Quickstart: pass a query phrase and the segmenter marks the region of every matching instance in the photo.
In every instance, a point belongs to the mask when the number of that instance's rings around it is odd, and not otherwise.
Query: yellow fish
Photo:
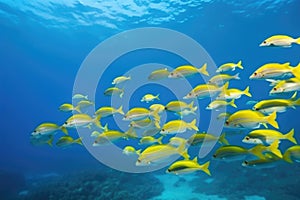
[[[137,107],[130,109],[125,115],[123,119],[123,120],[130,121],[142,120],[151,116],[153,116],[156,121],[158,121],[160,120],[160,116],[158,114],[158,110],[154,111],[151,111],[145,108]]]
[[[55,133],[60,130],[64,132],[65,134],[69,134],[68,133],[67,129],[63,126],[59,126],[53,123],[44,123],[40,124],[37,128],[36,126],[35,130],[30,134],[35,137],[46,135],[51,135]]]
[[[260,124],[264,124],[268,123],[269,124],[275,128],[279,128],[278,124],[276,121],[276,112],[274,112],[270,115],[269,116],[265,116],[262,114],[256,111],[248,110],[240,110],[230,115],[230,117],[225,121],[226,126],[234,128],[246,128],[250,129],[259,128],[260,126]]]
[[[53,141],[54,137],[53,135],[44,135],[40,136],[30,136],[30,143],[35,146],[47,144],[50,146],[52,146]]]
[[[185,96],[182,98],[185,99],[197,98],[201,99],[213,96],[221,92],[226,90],[228,87],[229,83],[227,82],[221,87],[215,86],[217,85],[207,84],[201,84],[197,86]]]
[[[139,145],[147,145],[156,143],[161,144],[162,144],[163,135],[162,137],[161,135],[161,137],[157,139],[151,136],[145,136],[141,138],[139,142]]]
[[[222,112],[224,113],[220,113],[217,117],[218,120],[223,119],[228,119],[231,114],[232,113],[226,112]]]
[[[268,63],[258,68],[250,77],[250,79],[281,79],[285,78],[290,77],[293,75],[297,76],[300,72],[299,73],[300,67],[300,63],[295,67],[291,67],[289,62],[281,64],[282,63]]]
[[[263,155],[266,157],[262,159],[251,160],[247,161],[247,160],[242,163],[242,166],[247,167],[251,167],[259,169],[266,168],[271,168],[276,166],[277,162],[277,161],[281,160],[281,158],[270,152],[267,152]]]
[[[280,132],[276,130],[266,129],[260,129],[258,130],[254,130],[247,134],[242,141],[245,143],[256,144],[271,144],[276,140],[288,140],[294,143],[295,144],[297,144],[297,142],[295,138],[294,137],[294,129],[291,130],[291,131],[284,135]]]
[[[67,119],[67,120],[63,125],[63,127],[69,128],[82,127],[86,127],[90,128],[90,125],[93,124],[94,124],[100,128],[103,129],[103,128],[100,123],[100,116],[95,117],[97,118],[92,118],[92,117],[86,114],[76,114]]]
[[[123,154],[128,155],[140,155],[141,151],[141,149],[137,150],[132,146],[126,146],[125,148],[124,146],[123,153]]]
[[[272,36],[263,41],[259,46],[262,47],[280,47],[291,47],[293,43],[298,44],[300,44],[300,37],[296,39],[293,38],[289,36],[285,35],[275,35],[273,36]]]
[[[245,95],[249,97],[252,97],[251,93],[249,91],[249,86],[243,91],[242,91],[238,89],[235,88],[227,89],[223,92],[220,94],[219,94],[217,98],[220,99],[238,99],[243,95]]]
[[[192,160],[182,160],[174,162],[167,170],[166,172],[168,173],[172,173],[177,175],[182,174],[193,173],[191,172],[199,171],[199,170],[204,172],[210,176],[211,176],[211,174],[208,168],[210,164],[210,161],[209,161],[202,165],[199,164],[197,160],[197,157],[196,157]]]
[[[192,110],[193,110],[193,106],[194,102],[193,100],[190,104],[188,104],[182,101],[171,101],[165,106],[165,110],[167,110],[173,112],[180,112],[187,109]]]
[[[141,100],[141,102],[145,102],[148,103],[155,100],[156,99],[157,100],[161,100],[159,98],[159,94],[155,96],[151,94],[147,94],[143,96]]]
[[[63,104],[59,107],[60,112],[61,111],[65,112],[78,111],[76,112],[81,113],[80,107],[77,105],[75,108],[72,104],[66,103],[65,103]]]
[[[74,99],[86,99],[87,100],[88,99],[88,95],[76,94],[71,98]]]
[[[195,67],[190,65],[186,65],[180,66],[175,69],[170,73],[168,77],[171,78],[181,78],[193,75],[197,73],[200,73],[204,75],[209,76],[209,73],[207,71],[207,65],[206,63],[199,69]]]
[[[293,146],[288,148],[285,152],[283,156],[283,160],[285,160],[285,161],[290,163],[297,162],[299,163],[300,161],[300,145],[295,145]]]
[[[123,108],[123,106],[121,106],[117,109],[113,107],[107,106],[105,106],[100,108],[94,113],[97,115],[101,117],[101,118],[110,116],[115,114],[118,113],[122,115],[124,115]]]
[[[238,80],[240,79],[239,74],[238,72],[237,74],[233,76],[228,74],[219,74],[212,77],[208,82],[210,84],[214,84],[219,86],[222,85],[227,82],[231,80]]]
[[[152,111],[153,111],[157,110],[159,115],[161,113],[165,110],[165,106],[161,104],[153,104],[148,108]]]
[[[98,146],[110,143],[111,142],[113,142],[120,139],[120,138],[127,139],[128,139],[128,138],[127,134],[124,133],[117,130],[110,130],[106,131],[100,134],[95,140],[93,144],[93,146]]]
[[[131,121],[129,125],[131,127],[133,127],[139,129],[145,129],[152,128],[158,126],[157,128],[160,128],[158,123],[154,120],[153,120],[148,117],[149,118],[146,118],[141,120]]]
[[[119,84],[126,81],[131,80],[131,77],[129,76],[118,76],[120,77],[116,77],[112,82],[113,85]]]
[[[82,144],[82,140],[81,138],[75,139],[71,138],[73,137],[68,136],[64,136],[62,137],[56,142],[56,146],[61,147],[67,147],[72,145],[75,144],[84,145]]]
[[[82,108],[88,107],[94,105],[94,102],[87,100],[82,100],[78,102],[77,107],[78,105],[81,109]]]
[[[237,67],[241,69],[243,69],[242,63],[241,59],[238,63],[226,63],[221,65],[216,71],[218,73],[229,71],[234,71],[236,68]]]
[[[229,143],[225,137],[225,136],[224,132],[220,137],[215,136],[211,134],[205,133],[197,133],[193,135],[187,140],[187,143],[193,146],[200,145],[202,145],[205,141],[206,143],[218,141],[219,142],[224,145],[229,145]]]
[[[224,100],[215,100],[209,104],[206,108],[206,109],[211,110],[217,110],[223,107],[226,107],[228,105],[233,106],[231,107],[237,108],[237,107],[234,101],[236,100],[234,99],[233,99],[229,102],[228,102]]]
[[[272,95],[273,94],[286,93],[291,92],[300,91],[300,78],[289,78],[291,79],[279,81],[272,89],[272,90],[268,93]]]
[[[162,68],[164,69],[159,69],[154,71],[148,76],[148,80],[154,81],[163,79],[168,77],[170,73],[167,68]]]
[[[160,132],[162,134],[171,134],[182,133],[186,131],[187,129],[191,130],[195,130],[198,131],[198,127],[196,125],[196,120],[195,118],[192,122],[188,123],[182,120],[174,120],[170,121],[163,125],[163,126]]]
[[[112,88],[107,88],[109,89],[105,90],[104,95],[109,96],[115,95],[119,95],[120,98],[122,98],[124,94],[124,90],[116,87],[110,87]]]

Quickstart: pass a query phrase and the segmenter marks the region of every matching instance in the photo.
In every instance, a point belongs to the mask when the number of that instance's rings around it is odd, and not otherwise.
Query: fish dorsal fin
[[[198,163],[197,156],[191,161]]]
[[[288,66],[289,67],[290,66],[290,62],[287,62],[282,65],[286,67]]]

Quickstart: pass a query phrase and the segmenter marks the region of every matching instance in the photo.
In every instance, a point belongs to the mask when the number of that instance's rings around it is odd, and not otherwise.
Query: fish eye
[[[248,165],[248,161],[244,161],[244,164],[247,165]]]
[[[255,71],[254,76],[257,76],[257,73]]]
[[[215,158],[218,156],[215,154],[212,156]]]
[[[36,133],[38,131],[35,130],[32,132]]]
[[[136,161],[139,163],[141,163],[141,160],[139,159]]]
[[[226,121],[225,124],[228,125],[229,125],[229,121]]]
[[[97,144],[98,142],[99,141],[95,141],[93,142]]]
[[[278,90],[276,89],[278,88],[273,88],[274,91]]]
[[[251,139],[247,136],[247,137],[244,138],[247,140]]]
[[[66,121],[64,124],[68,124]]]
[[[264,41],[262,42],[265,44],[268,42]]]
[[[171,170],[169,169],[166,170],[169,172],[171,172]]]
[[[166,130],[164,129],[160,130],[164,132]]]

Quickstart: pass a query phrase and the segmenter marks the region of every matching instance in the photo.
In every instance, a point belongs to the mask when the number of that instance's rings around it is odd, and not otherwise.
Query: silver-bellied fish
[[[286,108],[294,108],[295,110],[295,106],[300,106],[300,98],[298,99],[296,99],[297,93],[296,91],[293,96],[289,99],[273,99],[263,100],[259,102],[258,102],[253,106],[253,110],[259,111],[265,114],[269,114],[275,111],[278,112],[284,112],[288,109]]]
[[[58,126],[57,124],[51,123],[44,123],[40,124],[37,128],[36,126],[35,130],[30,134],[35,137],[46,135],[51,135],[56,133],[56,132],[61,130],[62,131],[66,134],[68,134],[68,133],[67,129],[63,126]]]
[[[164,69],[159,69],[154,71],[148,76],[148,80],[155,81],[163,79],[168,78],[168,77],[170,73],[167,68],[162,68]]]
[[[147,94],[143,96],[141,100],[141,102],[145,102],[148,103],[155,100],[161,100],[159,98],[159,94],[155,95],[151,94]]]
[[[125,148],[124,146],[123,153],[124,154],[129,156],[132,155],[140,155],[141,151],[141,149],[137,150],[132,146],[126,146]]]
[[[208,82],[210,84],[214,84],[220,86],[227,82],[231,80],[238,80],[240,79],[239,74],[238,72],[237,74],[233,75],[234,76],[227,74],[218,74],[212,77]]]
[[[235,99],[233,99],[229,102],[228,102],[224,100],[217,100],[219,99],[215,100],[209,104],[206,108],[206,109],[211,110],[217,110],[223,107],[225,107],[229,105],[235,108],[237,108],[236,104],[235,103]]]
[[[176,147],[173,146],[168,144],[159,144],[157,145],[153,145],[149,147],[148,147],[143,151],[142,151],[137,160],[136,165],[137,166],[148,166],[170,161],[170,159],[174,158],[174,156],[181,156],[188,160],[189,156],[187,152],[187,151],[183,145]]]
[[[187,109],[192,110],[193,110],[194,106],[194,101],[193,101],[189,104],[185,103],[187,102],[179,101],[171,101],[165,106],[165,110],[173,112],[180,112]]]
[[[56,146],[61,147],[67,147],[72,145],[75,144],[83,145],[82,142],[82,138],[74,139],[70,136],[65,136],[61,137],[56,143]]]
[[[267,116],[266,116],[261,113],[257,111],[249,110],[240,110],[230,115],[230,117],[225,121],[226,126],[234,128],[245,128],[250,129],[259,128],[261,124],[266,125],[264,124],[269,124],[275,128],[278,129],[279,127],[275,117],[277,117],[276,112],[273,112],[271,115]]]
[[[185,96],[184,95],[183,99],[187,99],[196,98],[201,99],[214,96],[219,93],[226,90],[228,87],[229,83],[228,82],[221,86],[221,87],[211,84],[201,84],[197,86],[192,90]]]
[[[128,135],[124,133],[117,130],[109,130],[100,134],[95,140],[93,144],[93,146],[98,146],[108,144],[112,142],[116,141],[122,138],[124,139],[128,139]]]
[[[243,95],[245,95],[249,97],[252,97],[251,93],[249,91],[249,87],[250,86],[246,87],[246,89],[242,91],[238,89],[234,88],[227,89],[221,93],[219,94],[217,98],[220,99],[238,99]]]
[[[196,106],[191,109],[186,109],[175,113],[175,115],[176,115],[182,118],[185,116],[192,115],[196,115],[195,111],[199,108]]]
[[[271,95],[276,94],[287,93],[291,92],[300,91],[300,78],[289,78],[291,79],[279,81],[272,89],[269,93]]]
[[[186,77],[199,73],[204,75],[209,76],[209,73],[207,71],[207,65],[206,63],[199,69],[195,67],[190,65],[186,65],[180,66],[175,69],[171,72],[170,73],[168,77],[171,78],[182,78]]]
[[[124,89],[123,89],[116,87],[111,87],[107,89],[106,89],[104,93],[104,95],[109,96],[115,95],[119,95],[120,98],[122,98],[124,94]]]
[[[86,99],[87,100],[88,99],[88,95],[78,94],[74,94],[76,95],[73,95],[72,99]]]
[[[264,40],[259,46],[262,47],[291,47],[293,43],[298,44],[300,44],[300,37],[295,39],[287,35],[274,35]]]
[[[100,108],[94,113],[97,115],[101,117],[101,118],[111,116],[117,113],[122,114],[120,115],[124,115],[123,108],[123,106],[120,106],[118,109],[113,107],[108,106],[104,106]]]
[[[67,119],[67,120],[63,125],[63,127],[70,128],[80,127],[84,127],[91,128],[91,124],[93,124],[102,129],[104,129],[103,128],[100,123],[100,116],[95,117],[97,118],[92,118],[92,117],[86,114],[76,114]]]
[[[35,146],[43,145],[48,144],[49,146],[53,146],[52,145],[54,138],[54,136],[52,135],[44,135],[40,136],[30,136],[30,143]]]
[[[131,78],[130,76],[118,76],[120,77],[116,77],[112,82],[113,85],[119,84],[132,79]]]
[[[218,73],[230,71],[233,71],[237,68],[243,69],[242,63],[241,59],[238,63],[226,63],[221,65],[216,71]]]
[[[162,142],[163,136],[162,136],[158,138],[157,139],[151,136],[145,136],[141,138],[139,142],[139,145],[148,145],[156,143],[161,144],[162,144]]]
[[[287,63],[282,63],[284,64],[278,63],[268,63],[258,68],[250,77],[250,79],[283,79],[289,77],[290,77],[293,75],[298,75],[300,72],[299,73],[300,67],[300,63],[295,67],[291,67],[289,62]]]
[[[159,123],[155,120],[153,120],[148,117],[147,118],[140,120],[132,121],[130,122],[129,127],[133,127],[139,129],[146,129],[153,128],[155,127],[160,129],[160,127]]]
[[[67,112],[78,111],[76,112],[81,113],[80,106],[77,105],[75,108],[72,104],[68,103],[63,103],[65,104],[62,104],[59,108],[60,111]]]
[[[153,136],[157,134],[161,131],[160,127],[154,127],[156,126],[149,128],[144,130],[142,133],[142,135],[143,137],[148,136]]]
[[[171,134],[182,133],[187,131],[187,129],[189,130],[193,130],[198,131],[198,127],[196,125],[196,119],[195,119],[189,123],[182,120],[173,120],[168,122],[164,124],[160,132],[162,134]]]
[[[196,157],[192,160],[180,160],[175,162],[168,168],[166,172],[168,173],[172,173],[176,175],[192,173],[196,171],[202,171],[206,173],[207,175],[211,176],[210,170],[208,168],[210,164],[210,161],[207,162],[202,165],[199,164],[197,160],[197,157]]]
[[[242,141],[245,143],[256,144],[271,144],[276,140],[288,140],[295,144],[297,144],[297,142],[295,138],[294,137],[294,129],[291,129],[287,134],[283,134],[280,132],[276,130],[266,129],[257,129],[259,130],[254,130],[247,134]]]
[[[155,120],[158,121],[160,120],[160,116],[158,114],[158,110],[152,111],[149,110],[145,108],[139,107],[137,107],[130,109],[125,115],[123,119],[123,120],[130,121],[142,120],[147,118],[150,117],[154,117]]]
[[[157,109],[158,113],[159,114],[160,114],[165,110],[165,106],[161,104],[153,104],[148,108],[152,111],[156,111]]]
[[[293,146],[288,148],[285,152],[283,156],[283,160],[285,160],[287,162],[291,163],[298,162],[299,164],[300,160],[300,145],[295,145]]]
[[[231,114],[232,113],[226,112],[222,112],[224,113],[220,113],[217,117],[218,120],[225,119],[225,120],[229,118]]]
[[[242,163],[242,166],[247,167],[255,168],[256,169],[260,169],[271,168],[276,167],[277,162],[283,159],[274,154],[270,152],[266,152],[264,155],[265,158],[261,159],[251,160],[247,160]]]
[[[95,105],[93,104],[95,103],[89,100],[82,100],[78,102],[77,105],[78,106],[81,108],[85,108],[91,106]]]
[[[191,146],[195,146],[204,144],[204,142],[207,143],[213,142],[217,141],[223,145],[229,145],[229,143],[225,137],[225,133],[223,133],[220,137],[212,135],[213,134],[203,133],[196,133],[190,137],[187,141],[187,143],[191,145]]]

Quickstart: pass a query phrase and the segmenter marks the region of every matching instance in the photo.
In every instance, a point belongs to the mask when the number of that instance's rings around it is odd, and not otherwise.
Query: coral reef
[[[38,200],[42,199],[57,200],[98,200],[107,199],[111,200],[138,199],[149,199],[160,194],[164,189],[162,184],[152,174],[133,174],[123,173],[112,170],[104,170],[102,171],[86,171],[74,174],[66,175],[61,177],[56,180],[46,181],[37,185],[36,183],[31,185],[28,189],[29,193],[18,198],[24,200]]]

